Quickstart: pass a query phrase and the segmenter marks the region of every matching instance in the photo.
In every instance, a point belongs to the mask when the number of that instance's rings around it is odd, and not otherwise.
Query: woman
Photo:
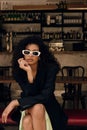
[[[65,130],[67,121],[67,118],[60,106],[54,95],[55,85],[56,75],[60,69],[60,65],[59,64],[49,50],[48,46],[44,44],[41,38],[33,36],[34,37],[30,37],[26,38],[19,43],[14,52],[13,57],[13,74],[15,79],[19,84],[22,90],[21,97],[20,99],[14,100],[6,107],[2,115],[2,122],[5,123],[9,114],[14,108],[19,107],[22,112],[22,114],[20,122],[20,129],[25,130]]]

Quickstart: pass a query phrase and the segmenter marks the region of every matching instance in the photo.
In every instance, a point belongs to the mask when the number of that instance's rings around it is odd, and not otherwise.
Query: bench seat
[[[8,117],[6,125],[17,125],[17,122],[16,122],[11,119],[11,115],[8,116],[10,117]],[[3,109],[0,109],[0,124],[2,124],[1,116],[3,111]]]
[[[79,110],[64,110],[66,114],[68,117],[68,125],[71,126],[87,126],[87,110],[83,110],[85,109],[81,110],[83,109]]]
[[[64,110],[66,114],[68,117],[68,126],[87,126],[87,110],[75,110],[69,109],[71,110]],[[16,122],[12,120],[10,115],[9,115],[6,125],[17,125],[17,122]],[[2,124],[1,117],[2,111],[4,110],[0,110],[0,124]]]

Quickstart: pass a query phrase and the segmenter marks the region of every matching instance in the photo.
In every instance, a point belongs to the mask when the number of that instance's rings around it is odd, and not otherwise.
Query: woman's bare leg
[[[33,129],[32,118],[30,114],[28,114],[23,117],[22,124],[23,130],[35,130]]]
[[[32,108],[31,113],[33,124],[33,126],[34,130],[46,130],[46,126],[45,113],[45,107],[41,104],[37,104]]]

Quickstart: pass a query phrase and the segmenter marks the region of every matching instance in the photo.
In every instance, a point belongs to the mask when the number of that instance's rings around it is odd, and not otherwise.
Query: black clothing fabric
[[[21,88],[23,91],[21,95],[21,97],[22,98],[18,99],[20,105],[20,109],[23,110],[27,109],[27,108],[31,107],[36,104],[40,103],[44,105],[49,116],[52,124],[53,130],[65,130],[67,122],[67,117],[60,106],[60,105],[56,99],[54,94],[55,86],[56,74],[58,73],[59,69],[57,65],[58,64],[49,64],[45,65],[41,64],[43,65],[39,65],[37,73],[36,78],[35,78],[33,83],[29,83],[28,79],[26,78],[27,76],[26,74],[22,75],[24,74],[21,75],[21,73],[15,76],[16,80],[19,84]]]
[[[11,115],[10,115],[12,120],[18,123],[17,124],[21,123],[20,122],[21,114],[20,107],[18,107],[12,111]]]

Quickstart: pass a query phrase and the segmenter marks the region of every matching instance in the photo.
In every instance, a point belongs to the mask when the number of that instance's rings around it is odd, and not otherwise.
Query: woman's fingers
[[[19,104],[17,100],[12,100],[14,101],[11,101],[5,109],[2,114],[2,123],[6,123],[7,121],[8,116],[15,107],[19,106]]]
[[[3,112],[2,117],[2,123],[6,123],[7,121],[8,114],[7,116],[7,114]]]
[[[21,63],[24,59],[25,58],[20,58],[19,60],[18,58],[18,63]]]

